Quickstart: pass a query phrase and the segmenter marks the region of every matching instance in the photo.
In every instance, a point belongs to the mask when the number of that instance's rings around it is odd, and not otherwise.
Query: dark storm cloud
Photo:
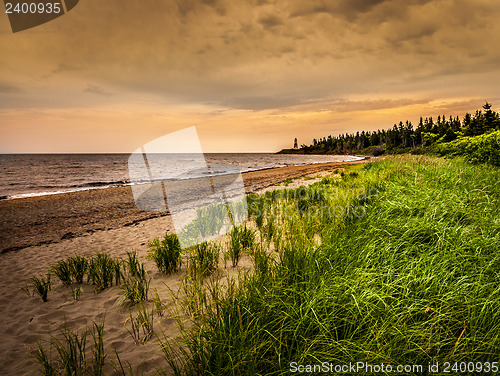
[[[119,132],[134,150],[136,143],[159,137],[158,130],[198,124],[212,126],[213,141],[225,138],[229,128],[243,140],[235,142],[231,149],[268,142],[265,150],[270,151],[290,135],[290,127],[295,127],[301,143],[313,134],[324,135],[334,130],[340,133],[371,127],[386,127],[403,118],[418,119],[419,115],[461,114],[479,107],[487,98],[498,108],[500,80],[500,22],[500,1],[490,0],[130,0],[84,0],[66,16],[23,33],[12,34],[6,18],[0,26],[0,75],[0,124],[11,129],[10,138],[2,137],[4,144],[26,145],[20,151],[39,150],[40,140],[57,138],[61,130],[69,128],[64,150],[123,151],[113,131],[111,138],[100,137],[112,123],[121,128],[127,123],[131,133]],[[87,146],[77,134],[92,134]],[[26,144],[26,134],[32,135],[33,144]],[[273,135],[265,138],[257,128]]]
[[[189,15],[189,13],[196,13],[206,11],[206,7],[212,8],[218,15],[223,16],[226,14],[226,6],[222,0],[176,0],[177,9],[182,17],[185,17]],[[161,7],[161,5],[158,6]]]
[[[64,63],[60,63],[53,71],[52,73],[55,74],[67,72],[76,71],[80,70],[81,68],[75,65]]]
[[[388,36],[387,40],[393,43],[414,42],[426,37],[430,37],[434,35],[438,29],[438,25],[420,24],[412,25],[412,27],[402,30],[398,33],[394,33],[393,35]]]
[[[186,17],[189,13],[194,11],[197,6],[197,2],[193,0],[180,0],[176,2],[177,6],[179,12],[182,17]]]
[[[13,94],[22,92],[21,88],[7,83],[1,82],[0,83],[0,93],[7,94]]]
[[[319,0],[311,0],[313,1],[300,2],[291,15],[292,17],[314,15],[314,14],[323,13],[330,14],[336,16],[344,16],[350,19],[355,19],[358,14],[366,13],[376,6],[389,0],[343,0],[339,1]]]
[[[221,103],[221,105],[232,108],[249,110],[258,111],[272,109],[284,108],[291,107],[305,103],[308,99],[298,96],[278,96],[264,96],[242,97],[237,97]]]
[[[281,17],[271,14],[260,18],[258,22],[265,28],[271,28],[277,26],[283,25],[283,20]]]
[[[84,93],[88,93],[93,94],[104,96],[112,96],[112,93],[110,93],[106,91],[102,88],[98,86],[89,84],[86,89],[83,90]]]
[[[411,90],[436,91],[441,77],[488,72],[495,76],[500,66],[500,51],[495,47],[500,35],[497,19],[500,14],[500,2],[485,0],[336,0],[250,0],[240,1],[218,0],[151,0],[146,7],[144,1],[130,0],[125,8],[121,0],[86,0],[68,16],[34,31],[0,40],[0,47],[6,58],[0,61],[0,69],[5,72],[14,72],[20,77],[49,72],[43,85],[53,82],[80,91],[91,81],[85,92],[105,96],[110,94],[105,88],[113,88],[112,92],[149,93],[168,100],[172,99],[189,103],[206,103],[255,110],[299,105],[316,101],[318,92],[324,93],[324,102],[329,98],[373,94],[379,98],[386,98],[399,90],[410,90],[404,97],[411,97]],[[474,81],[456,80],[456,85],[463,90]],[[11,84],[24,87],[22,81],[11,80]]]
[[[428,99],[418,99],[418,100],[407,98],[394,99],[358,100],[352,100],[340,98],[336,99],[326,100],[320,97],[312,98],[309,96],[290,95],[286,96],[271,96],[249,97],[239,97],[220,104],[232,108],[234,108],[257,111],[272,109],[282,109],[299,106],[306,106],[309,110],[317,107],[322,109],[323,111],[328,110],[338,113],[358,111],[370,111],[386,109],[390,109],[412,105],[423,104],[427,104],[432,100]]]
[[[405,98],[400,99],[388,99],[366,100],[361,100],[357,101],[342,99],[335,100],[331,102],[330,107],[334,112],[368,111],[378,110],[385,109],[390,109],[405,106],[419,104],[426,104],[430,102],[430,100],[426,99],[417,100]]]
[[[325,0],[312,0],[307,2],[297,1],[292,8],[293,10],[290,15],[292,17],[306,16],[323,13],[338,17],[345,17],[352,21],[356,19],[358,15],[366,14],[371,12],[376,8],[384,4],[384,12],[392,16],[402,15],[404,12],[403,8],[413,6],[421,6],[433,1],[437,3],[442,0],[339,0],[335,1]]]
[[[62,62],[64,63],[59,63],[56,68],[55,68],[49,73],[42,76],[41,75],[41,79],[48,79],[56,75],[69,72],[73,72],[81,70],[81,68],[75,65],[69,64]]]

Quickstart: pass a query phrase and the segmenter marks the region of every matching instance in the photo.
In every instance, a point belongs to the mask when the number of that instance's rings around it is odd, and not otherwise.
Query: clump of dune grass
[[[55,276],[59,278],[61,282],[65,285],[67,285],[71,284],[72,280],[72,275],[71,268],[70,264],[68,260],[60,260],[51,267],[50,270]]]
[[[89,262],[84,256],[80,256],[76,255],[68,258],[64,260],[60,260],[51,267],[51,272],[59,278],[61,282],[65,285],[69,285],[73,282],[79,283],[79,284],[83,283],[83,279],[88,269]]]
[[[72,298],[76,301],[80,300],[81,295],[84,291],[82,287],[76,287],[72,285],[70,285],[69,288]]]
[[[248,216],[254,220],[256,224],[259,231],[262,229],[264,219],[265,205],[265,199],[263,195],[252,194],[247,197],[248,207]]]
[[[50,336],[45,345],[39,340],[38,346],[33,352],[33,357],[41,367],[44,375],[103,375],[103,369],[105,364],[106,356],[104,349],[103,335],[104,331],[104,319],[99,323],[93,322],[90,332],[91,336],[91,341],[89,341],[88,332],[88,327],[79,332],[71,330],[67,322],[58,328],[58,333]],[[90,343],[90,352],[87,347]]]
[[[135,318],[130,311],[130,316],[127,320],[131,324],[131,329],[127,329],[133,338],[136,343],[144,344],[147,340],[151,338],[154,333],[154,315],[152,309],[150,313],[146,307],[143,303],[138,310],[138,314]]]
[[[232,266],[235,267],[238,265],[243,249],[241,235],[240,231],[238,227],[234,227],[230,234],[228,246],[228,255],[232,262]]]
[[[252,259],[253,263],[254,273],[259,274],[263,277],[265,276],[269,276],[273,266],[273,260],[269,253],[262,247],[257,247],[252,255]]]
[[[95,291],[99,292],[111,286],[115,280],[115,284],[120,284],[121,280],[121,265],[120,261],[113,258],[107,254],[103,253],[98,253],[89,260],[88,271],[88,276],[87,278],[88,282],[95,286]]]
[[[105,362],[106,356],[104,348],[104,315],[101,323],[93,322],[91,334],[93,342],[92,353],[92,373],[95,375],[102,375]]]
[[[82,256],[73,256],[59,261],[50,267],[46,279],[33,277],[30,284],[34,286],[34,291],[41,296],[43,301],[46,301],[48,290],[50,290],[50,274],[56,275],[63,284],[69,287],[72,297],[75,301],[80,299],[83,290],[81,287],[75,288],[72,283],[82,284],[86,274],[87,282],[94,286],[97,293],[113,285],[117,285],[121,284],[123,277],[123,273],[122,268],[123,262],[104,253],[98,253],[89,259]],[[136,275],[144,275],[145,271],[142,264],[142,269],[135,270]],[[30,291],[29,286],[25,285],[22,289],[30,296]],[[129,262],[132,257],[136,257],[135,254],[129,256]]]
[[[267,218],[266,222],[263,228],[261,234],[267,241],[269,243],[272,241],[275,235],[276,230],[276,226],[275,222],[276,218],[274,214],[270,213],[266,216]]]
[[[136,304],[142,301],[147,301],[148,297],[150,283],[150,279],[144,278],[135,278],[125,279],[123,283],[122,288],[124,294],[124,298],[129,300],[128,301],[133,304]]]
[[[166,234],[163,240],[155,239],[148,244],[149,249],[146,257],[154,261],[159,271],[166,274],[169,274],[178,270],[181,265],[181,250],[177,235],[173,234]]]
[[[55,367],[52,363],[52,360],[50,355],[46,349],[39,340],[38,344],[38,348],[34,351],[32,355],[35,360],[42,368],[42,374],[45,376],[53,376],[57,375]]]
[[[220,251],[219,246],[214,243],[203,242],[194,246],[191,253],[189,260],[189,271],[193,274],[204,276],[207,276],[211,274],[217,269],[219,261]]]
[[[252,251],[254,246],[255,246],[255,231],[250,228],[247,227],[246,222],[245,225],[240,229],[239,234],[240,242],[242,249],[248,251]]]
[[[276,194],[265,194],[262,231],[267,240],[276,239],[280,249],[272,258],[257,249],[253,256],[254,270],[239,277],[237,283],[231,283],[218,295],[216,309],[205,284],[186,283],[191,289],[188,301],[199,314],[194,316],[191,330],[177,347],[165,345],[167,360],[177,368],[177,374],[215,374],[219,375],[248,374],[289,374],[292,361],[301,364],[367,362],[373,364],[424,364],[449,361],[495,362],[500,344],[499,275],[500,224],[498,210],[500,203],[500,169],[491,166],[470,164],[458,159],[446,160],[437,158],[404,156],[364,165],[349,166],[342,172],[343,180],[327,180],[304,189],[302,196],[280,199]]]
[[[34,276],[31,278],[31,282],[33,286],[34,290],[33,291],[38,294],[41,298],[43,302],[47,302],[48,300],[48,292],[51,288],[51,277],[49,272],[46,276],[47,277],[43,277],[37,278],[39,277]]]
[[[74,256],[69,258],[68,261],[71,275],[75,282],[80,284],[83,283],[84,276],[88,270],[88,266],[89,262],[84,256],[80,256],[76,255]]]
[[[69,285],[73,282],[79,283],[79,284],[83,283],[84,276],[87,271],[88,267],[88,260],[83,256],[73,256],[63,260],[61,260],[51,266],[50,271],[65,285]]]
[[[207,295],[205,287],[203,281],[203,276],[195,273],[186,273],[181,283],[180,290],[183,295],[183,299],[181,300],[181,304],[183,308],[186,313],[195,317],[199,317],[203,312],[204,308],[206,304]]]
[[[125,277],[123,281],[122,290],[124,294],[124,300],[127,300],[134,305],[140,302],[148,300],[150,281],[145,270],[144,264],[140,262],[135,251],[133,252],[127,252],[127,259],[124,264],[124,268],[126,273]]]
[[[156,312],[159,317],[163,317],[164,314],[166,309],[166,305],[165,304],[161,299],[159,295],[157,290],[155,288],[154,293],[153,304],[155,308]]]
[[[33,357],[40,367],[40,373],[47,376],[69,375],[76,376],[97,376],[110,375],[131,376],[142,373],[134,372],[130,363],[126,366],[123,364],[116,350],[115,351],[116,362],[108,357],[104,343],[104,321],[105,315],[100,322],[93,321],[89,328],[88,326],[80,330],[71,330],[67,322],[57,328],[57,330],[46,339],[38,341],[38,346],[31,351]],[[163,374],[165,372],[159,367],[158,372]]]
[[[140,262],[137,256],[137,252],[135,251],[131,251],[133,252],[127,252],[127,259],[125,262],[126,267],[126,271],[130,277],[135,277],[141,279],[145,279],[146,275],[146,270],[145,272],[144,264]]]
[[[115,284],[118,285],[122,283],[123,274],[122,269],[122,260],[116,259],[115,258],[113,268],[114,266],[114,276]]]

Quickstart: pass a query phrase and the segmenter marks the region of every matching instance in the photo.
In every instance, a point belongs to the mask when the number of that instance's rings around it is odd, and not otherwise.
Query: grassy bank
[[[429,146],[407,147],[396,147],[388,149],[385,145],[373,146],[354,151],[346,151],[342,154],[350,154],[374,156],[407,154],[418,155],[444,156],[447,157],[462,157],[471,162],[478,163],[485,163],[500,166],[500,131],[491,131],[491,132],[475,136],[465,136],[449,142],[437,142]],[[304,150],[300,149],[284,149],[278,153],[285,154],[304,154]],[[332,152],[325,153],[328,154],[336,154],[337,152]],[[318,154],[326,154],[319,152]]]
[[[200,297],[204,314],[195,318],[194,325],[181,350],[166,346],[165,351],[179,374],[224,375],[277,375],[290,373],[290,364],[342,363],[364,361],[376,364],[426,364],[437,361],[495,361],[500,347],[500,221],[497,213],[500,199],[500,171],[496,167],[470,164],[459,159],[447,160],[422,156],[400,156],[348,170],[307,188],[281,191],[250,198],[252,219],[260,235],[249,251],[254,261],[254,271],[244,274],[224,288],[213,280],[204,285],[207,290]],[[184,362],[173,362],[177,354]]]
[[[500,166],[500,131],[494,131],[489,133],[477,136],[461,138],[448,143],[436,144],[431,150],[435,153],[442,156],[463,156],[468,160],[473,162],[486,163],[498,166]]]
[[[143,261],[135,251],[117,258],[100,252],[92,257],[70,256],[55,263],[44,275],[32,278],[24,290],[29,294],[38,293],[41,306],[57,300],[57,292],[66,292],[77,305],[97,294],[112,296],[126,328],[120,340],[126,338],[137,346],[146,346],[154,356],[154,366],[135,361],[131,364],[112,346],[105,330],[104,314],[86,328],[72,328],[66,320],[30,350],[44,374],[128,375],[151,374],[202,375],[286,375],[304,365],[319,365],[314,374],[326,369],[325,364],[340,365],[361,362],[392,367],[395,374],[397,365],[422,365],[422,369],[405,370],[404,374],[426,374],[428,364],[451,362],[448,375],[458,373],[452,362],[461,362],[468,374],[495,370],[500,344],[500,220],[498,212],[500,201],[500,169],[491,165],[470,163],[465,160],[405,155],[391,157],[368,164],[346,165],[308,187],[276,190],[248,197],[250,220],[224,237],[182,251],[175,235],[151,241]],[[163,325],[177,318],[182,337],[163,332]],[[148,261],[155,264],[154,271],[143,264]],[[157,289],[164,282],[168,291]],[[170,277],[179,283],[167,285]],[[368,374],[362,367],[357,373]]]

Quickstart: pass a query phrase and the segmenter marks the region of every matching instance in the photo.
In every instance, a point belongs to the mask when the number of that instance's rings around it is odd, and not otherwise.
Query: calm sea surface
[[[130,184],[129,166],[128,162],[130,154],[5,154],[0,156],[0,199],[12,199],[24,197],[61,193],[82,190],[105,188]],[[247,153],[241,154],[231,153],[217,154],[205,154],[205,158],[208,165],[231,165],[243,172],[253,171],[271,168],[329,162],[350,161],[360,159],[354,156],[314,155],[287,155],[260,153]],[[169,167],[169,171],[173,171],[177,168],[182,172],[192,161],[190,154],[185,154]],[[217,169],[211,173],[218,173]]]

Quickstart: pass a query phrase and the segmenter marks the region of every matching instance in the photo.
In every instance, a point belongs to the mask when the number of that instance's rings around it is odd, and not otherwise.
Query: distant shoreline
[[[98,190],[121,187],[125,187],[133,185],[127,180],[119,180],[121,181],[98,182],[90,183],[82,186],[68,187],[63,187],[59,190],[16,194],[12,195],[0,195],[0,201],[11,200],[26,199],[24,198],[49,196],[63,194],[86,191],[93,190]],[[265,167],[257,169],[249,169],[242,172],[244,174],[252,172],[263,171],[288,167],[306,166],[310,164],[298,164],[294,165],[273,167]],[[365,160],[366,156],[356,156],[347,154],[338,156],[357,158],[353,161]],[[334,163],[352,162],[350,161],[343,161],[341,162],[317,162],[310,165]],[[336,156],[336,154],[331,156]],[[281,153],[279,152],[275,154]]]
[[[0,216],[2,220],[0,226],[0,253],[15,251],[32,246],[55,243],[65,239],[88,235],[98,232],[123,227],[132,226],[147,220],[160,217],[169,216],[167,212],[145,212],[136,207],[133,199],[131,186],[122,186],[109,188],[93,189],[49,195],[29,197],[0,201]],[[348,164],[364,163],[366,159],[348,162],[333,162],[308,165],[292,166],[265,169],[242,174],[247,193],[255,193],[291,178],[304,177],[325,169],[339,168]]]

